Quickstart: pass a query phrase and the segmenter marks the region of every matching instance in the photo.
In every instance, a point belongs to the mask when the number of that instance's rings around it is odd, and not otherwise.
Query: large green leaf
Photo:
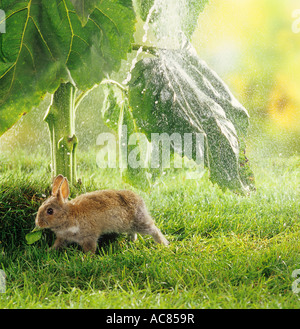
[[[170,19],[174,20],[174,17],[170,17],[171,16],[169,11],[172,11],[173,8],[177,6],[179,16],[179,20],[177,20],[176,24],[180,24],[181,29],[184,33],[189,39],[191,37],[197,25],[198,17],[199,15],[204,9],[209,0],[156,0],[156,3],[158,8],[153,12],[153,16],[150,21],[151,21],[161,15],[163,15],[167,19],[169,15]],[[137,10],[143,20],[146,21],[148,15],[155,2],[155,0],[136,0]],[[160,12],[164,10],[167,12]],[[159,28],[161,29],[161,25]],[[168,24],[168,22],[165,23]]]
[[[118,70],[122,59],[125,59],[133,38],[135,22],[135,15],[130,0],[103,0],[93,1],[93,7],[88,7],[88,20],[83,28],[70,0],[31,0],[23,1],[3,0],[0,7],[6,12],[6,34],[0,34],[0,135],[12,126],[20,116],[39,104],[47,92],[53,93],[62,82],[71,80],[79,90],[87,90],[97,83],[114,70]]]
[[[137,124],[146,135],[151,139],[151,133],[166,133],[171,134],[175,132],[182,134],[196,132],[205,133],[205,165],[209,168],[211,180],[223,188],[228,188],[237,192],[247,192],[250,188],[246,178],[241,174],[249,174],[248,170],[241,172],[240,161],[245,161],[239,156],[241,152],[239,138],[244,138],[248,125],[248,114],[244,107],[236,100],[225,84],[197,55],[193,48],[189,44],[179,51],[164,50],[159,52],[158,58],[149,58],[139,61],[132,72],[132,78],[129,84],[129,99]],[[195,151],[193,151],[193,160],[196,156]]]

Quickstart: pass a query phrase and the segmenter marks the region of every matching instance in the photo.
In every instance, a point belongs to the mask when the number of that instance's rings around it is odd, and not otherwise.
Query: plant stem
[[[142,50],[145,52],[147,52],[153,55],[157,56],[157,51],[158,53],[159,48],[151,46],[142,45],[136,44],[132,44],[132,50],[138,51],[136,50],[139,50],[142,46]]]
[[[77,109],[81,102],[92,90],[98,86],[99,85],[94,85],[91,89],[84,91],[83,91],[76,97],[75,104],[75,113]]]
[[[126,94],[128,93],[128,89],[118,82],[114,80],[108,79],[104,79],[101,83],[101,85],[106,84],[111,84],[116,86],[122,91]]]
[[[74,85],[70,83],[62,83],[60,86],[52,96],[50,105],[44,119],[48,125],[50,135],[51,145],[52,173],[53,177],[61,174],[68,179],[71,184],[76,183],[76,149],[78,142],[75,132],[75,99],[76,89]]]

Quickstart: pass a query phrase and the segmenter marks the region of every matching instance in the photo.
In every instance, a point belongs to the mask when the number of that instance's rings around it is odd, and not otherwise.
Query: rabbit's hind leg
[[[135,224],[134,231],[143,235],[143,234],[147,234],[152,236],[155,241],[156,242],[164,245],[168,245],[169,244],[168,240],[164,237],[160,230],[156,227],[154,222],[150,215],[149,214],[144,203],[142,203],[138,209],[136,214],[135,217]]]
[[[150,235],[153,237],[154,241],[160,244],[167,246],[169,243],[168,241],[161,232],[155,225],[152,219],[150,217],[151,221],[152,222],[143,223],[137,226],[136,231],[138,233],[144,235]]]
[[[166,246],[170,243],[169,242],[164,236],[158,228],[154,225],[153,226],[148,228],[150,229],[144,233],[151,235],[155,241],[156,242],[160,244],[162,244]]]
[[[154,241],[160,244],[167,246],[169,243],[168,241],[157,227],[154,224],[148,227],[139,228],[137,231],[139,233],[143,235],[150,235],[153,237]]]

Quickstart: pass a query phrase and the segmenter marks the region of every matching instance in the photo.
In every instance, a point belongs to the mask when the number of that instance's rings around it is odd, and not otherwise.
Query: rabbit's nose
[[[49,225],[45,218],[42,217],[44,216],[39,216],[37,215],[35,220],[35,224],[37,227],[44,228],[49,226]]]

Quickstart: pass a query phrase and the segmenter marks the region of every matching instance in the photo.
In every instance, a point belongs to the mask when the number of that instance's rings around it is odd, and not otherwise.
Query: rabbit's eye
[[[52,208],[48,208],[47,210],[47,214],[52,215],[53,213],[53,209]]]

